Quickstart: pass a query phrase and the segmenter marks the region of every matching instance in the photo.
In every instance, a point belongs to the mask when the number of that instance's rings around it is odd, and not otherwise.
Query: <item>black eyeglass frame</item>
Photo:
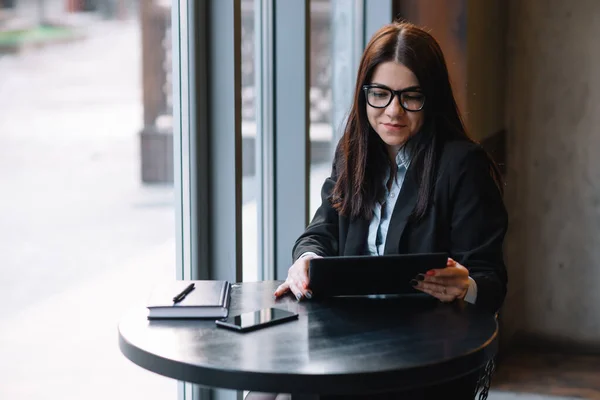
[[[400,99],[402,94],[408,92],[415,92],[420,93],[423,97],[423,103],[418,110],[407,109],[402,103],[402,101],[399,101],[400,106],[407,112],[417,112],[422,111],[425,105],[427,99],[425,95],[419,90],[414,87],[410,87],[405,89],[396,91],[382,85],[370,84],[366,84],[362,86],[365,96],[365,100],[369,106],[380,109],[388,107],[396,96]],[[368,90],[374,88],[386,90],[392,93],[392,97],[391,95],[389,101],[385,106],[374,106],[369,102],[368,97]]]

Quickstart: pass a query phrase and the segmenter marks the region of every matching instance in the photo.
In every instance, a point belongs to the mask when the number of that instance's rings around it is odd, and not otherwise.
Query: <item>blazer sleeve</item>
[[[483,149],[478,146],[470,149],[461,160],[453,174],[455,183],[451,189],[451,257],[468,269],[471,277],[477,283],[477,297],[476,304],[496,313],[503,304],[507,289],[507,274],[503,254],[503,242],[507,230],[508,218],[501,194],[491,173],[491,162]]]
[[[297,240],[293,248],[293,261],[296,261],[304,252],[313,252],[321,256],[334,256],[338,254],[339,244],[339,216],[337,212],[331,205],[329,198],[336,182],[336,169],[334,160],[331,176],[326,179],[321,190],[321,195],[322,203],[315,213],[314,217],[304,232]]]

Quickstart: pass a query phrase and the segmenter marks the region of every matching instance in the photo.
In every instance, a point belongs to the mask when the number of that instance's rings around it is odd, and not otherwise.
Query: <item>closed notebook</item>
[[[180,280],[156,285],[153,289],[147,302],[148,314],[149,319],[194,318],[218,319],[228,316],[228,310],[230,298],[230,284],[226,281],[192,280]],[[180,301],[176,303],[172,299],[192,283],[195,283],[195,288],[190,292]]]

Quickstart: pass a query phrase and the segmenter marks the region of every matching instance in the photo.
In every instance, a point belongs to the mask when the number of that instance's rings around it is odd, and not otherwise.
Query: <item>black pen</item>
[[[183,300],[186,296],[188,294],[195,288],[195,284],[193,283],[192,283],[188,286],[180,293],[173,298],[173,302],[176,303],[177,303]]]

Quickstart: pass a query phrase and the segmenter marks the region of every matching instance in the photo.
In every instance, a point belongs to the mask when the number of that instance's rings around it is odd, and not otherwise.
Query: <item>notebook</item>
[[[194,280],[180,280],[156,285],[152,290],[147,302],[148,314],[148,319],[196,318],[217,319],[227,317],[230,298],[230,284],[226,281]],[[180,294],[193,282],[195,288],[185,295],[182,300],[178,302],[174,302],[174,297]]]

